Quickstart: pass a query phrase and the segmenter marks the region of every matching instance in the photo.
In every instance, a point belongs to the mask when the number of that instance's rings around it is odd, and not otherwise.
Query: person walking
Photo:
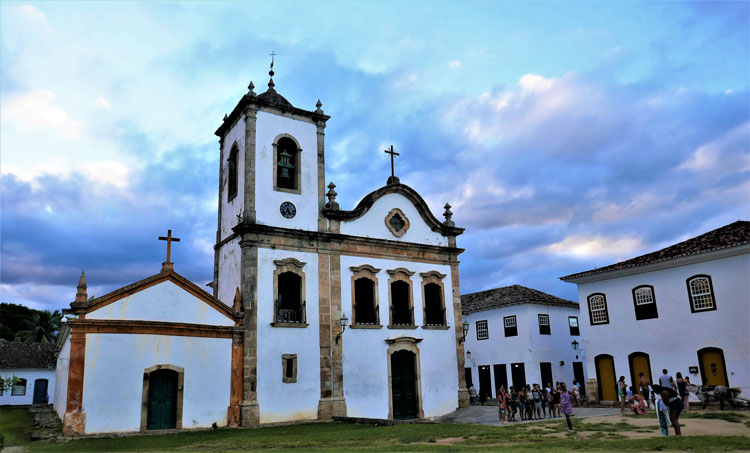
[[[681,372],[676,372],[676,383],[679,395],[683,401],[684,406],[684,410],[686,413],[689,409],[689,395],[688,386],[689,382],[687,378],[683,378]]]
[[[475,388],[472,383],[472,385],[469,388],[469,393],[470,397],[471,405],[476,405],[477,399],[477,393]]]
[[[676,435],[681,436],[681,429],[679,423],[679,416],[685,407],[682,399],[675,390],[670,387],[658,386],[657,390],[660,394],[662,399],[668,408],[669,410],[669,418]]]
[[[647,409],[650,409],[649,400],[649,388],[651,384],[649,378],[645,377],[643,372],[639,372],[639,382],[638,384],[640,388],[643,398],[646,403]]]
[[[499,418],[499,422],[501,425],[505,424],[507,404],[507,398],[505,390],[503,385],[501,384],[497,394],[497,402],[499,414],[498,413]]]
[[[566,387],[565,383],[561,383],[561,392],[559,396],[560,400],[560,404],[559,406],[561,411],[565,416],[569,432],[573,432],[573,427],[571,417],[572,411],[571,396]]]
[[[620,376],[617,385],[617,395],[620,402],[620,408],[621,414],[625,413],[626,400],[627,396],[625,378],[624,376]]]
[[[663,368],[662,372],[662,376],[659,377],[659,385],[662,387],[669,387],[673,389],[673,390],[677,390],[676,384],[675,383],[672,377],[668,374],[668,370]]]

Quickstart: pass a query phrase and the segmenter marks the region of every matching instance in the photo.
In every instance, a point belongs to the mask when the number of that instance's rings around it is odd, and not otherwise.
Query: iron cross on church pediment
[[[391,176],[388,178],[387,183],[388,185],[393,184],[398,184],[400,181],[398,177],[395,177],[395,173],[394,160],[395,156],[401,155],[395,151],[393,145],[391,145],[390,148],[384,151],[385,153],[390,155],[391,165]]]
[[[163,270],[168,267],[171,271],[172,266],[171,257],[171,242],[180,242],[180,238],[172,237],[172,230],[169,228],[167,236],[159,236],[157,239],[162,240],[167,242],[167,247],[166,260],[163,264]]]

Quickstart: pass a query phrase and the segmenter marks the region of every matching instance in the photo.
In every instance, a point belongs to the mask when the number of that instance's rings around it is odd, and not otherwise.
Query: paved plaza
[[[470,406],[466,408],[462,408],[450,413],[435,419],[434,421],[440,423],[460,423],[490,425],[499,426],[497,406],[491,406]],[[583,407],[573,408],[573,417],[580,418],[608,415],[614,415],[619,413],[619,408]],[[519,422],[513,422],[513,424],[520,423],[532,423],[536,421],[555,420],[565,421],[564,417],[561,418],[553,419],[546,418],[542,420],[535,420]],[[516,420],[520,419],[516,414]]]

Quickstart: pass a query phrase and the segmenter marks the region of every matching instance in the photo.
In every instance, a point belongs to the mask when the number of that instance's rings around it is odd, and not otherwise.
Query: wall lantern
[[[336,336],[336,344],[338,344],[341,337],[344,332],[346,327],[348,323],[348,319],[345,314],[346,313],[342,313],[342,315],[340,319],[340,324],[342,328],[341,332]]]
[[[571,344],[573,350],[577,351],[579,346],[579,344],[576,340],[572,340],[574,341]]]
[[[466,354],[468,359],[471,359],[471,352],[469,351],[468,350]]]
[[[470,323],[469,325],[468,321],[464,321],[462,326],[463,330],[463,335],[461,339],[460,338],[459,343],[463,343],[465,340],[470,328]]]

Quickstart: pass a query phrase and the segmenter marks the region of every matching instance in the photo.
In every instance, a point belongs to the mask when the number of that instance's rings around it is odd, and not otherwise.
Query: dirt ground
[[[709,435],[740,436],[750,437],[750,428],[743,423],[734,423],[718,419],[686,418],[680,420],[682,436]],[[619,415],[599,416],[586,418],[584,423],[627,423],[642,428],[653,428],[652,432],[630,431],[617,431],[617,434],[630,438],[644,438],[661,436],[661,431],[655,414],[651,410],[652,417],[644,418],[624,417]],[[596,433],[592,431],[583,431],[578,433],[587,437]],[[674,429],[670,426],[670,435],[674,435]],[[556,433],[555,435],[564,435],[564,433]]]

